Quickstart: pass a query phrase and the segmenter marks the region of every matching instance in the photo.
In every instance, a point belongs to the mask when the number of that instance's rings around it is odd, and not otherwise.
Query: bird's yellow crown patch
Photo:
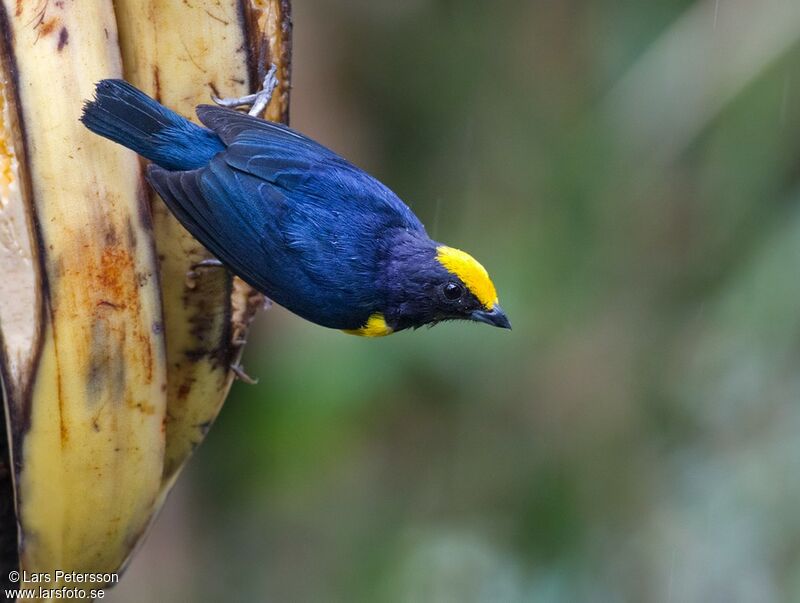
[[[464,284],[487,309],[491,309],[499,302],[495,287],[486,270],[480,263],[467,253],[458,249],[440,245],[437,249],[437,258],[442,266],[461,280]]]
[[[344,330],[345,333],[353,335],[368,337],[382,337],[390,334],[394,331],[386,322],[384,315],[380,313],[375,313],[370,316],[366,324],[362,327],[358,329],[352,329]]]

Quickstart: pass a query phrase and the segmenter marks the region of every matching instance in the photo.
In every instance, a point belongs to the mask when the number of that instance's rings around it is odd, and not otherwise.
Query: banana
[[[112,0],[70,1],[1,1],[2,108],[0,130],[0,269],[4,275],[0,303],[0,363],[13,462],[16,510],[20,533],[20,569],[55,576],[55,571],[114,572],[121,566],[147,525],[158,501],[164,462],[166,401],[166,357],[156,258],[140,166],[134,154],[91,134],[78,122],[83,100],[90,97],[96,80],[123,76]]]
[[[276,121],[288,119],[290,4],[284,0],[115,0],[126,79],[174,110],[192,119],[196,105],[210,102],[211,96],[242,96],[258,89],[272,62],[278,66],[279,85],[266,111],[266,117]],[[167,493],[180,468],[203,438],[219,411],[234,378],[230,366],[237,367],[250,321],[265,301],[253,289],[220,268],[196,268],[198,263],[210,257],[207,251],[183,228],[154,193],[152,203],[155,235],[160,265],[168,359],[168,401],[163,492]]]
[[[0,0],[0,274],[4,274],[0,302],[0,370],[16,517],[19,570],[51,576],[38,586],[57,589],[56,571],[116,572],[126,563],[183,466],[216,417],[235,376],[249,324],[264,301],[261,295],[223,270],[195,266],[209,255],[146,189],[138,159],[128,151],[91,134],[78,121],[83,101],[91,96],[96,80],[121,76],[188,116],[212,94],[237,97],[258,89],[271,63],[278,66],[279,85],[265,113],[268,120],[288,120],[290,25],[288,0]],[[15,565],[5,540],[13,519],[0,500],[0,562]],[[0,456],[0,497],[5,490],[4,457]]]

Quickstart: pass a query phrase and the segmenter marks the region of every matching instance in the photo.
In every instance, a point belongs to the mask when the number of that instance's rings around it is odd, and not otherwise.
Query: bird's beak
[[[480,310],[472,312],[470,316],[472,320],[485,323],[497,327],[507,329],[511,329],[511,325],[505,313],[499,305],[494,305],[494,307],[489,311]]]

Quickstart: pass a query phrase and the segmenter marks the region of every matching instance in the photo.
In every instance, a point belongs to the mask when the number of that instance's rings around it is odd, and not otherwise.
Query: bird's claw
[[[201,268],[212,268],[223,267],[223,264],[217,258],[208,258],[191,265],[190,269],[186,272],[186,286],[190,289],[195,289],[197,285],[197,280],[199,276],[197,270]]]
[[[224,267],[221,261],[215,258],[207,258],[192,265],[192,270],[196,270],[197,268]]]
[[[272,64],[262,83],[262,88],[259,92],[241,97],[235,98],[220,98],[213,94],[211,96],[212,100],[219,106],[230,108],[236,108],[242,106],[250,106],[248,113],[251,116],[259,116],[263,113],[270,101],[273,93],[278,84],[277,71],[277,66]]]
[[[248,375],[240,364],[231,364],[230,367],[236,378],[250,385],[255,385],[258,383],[258,379],[254,379]]]

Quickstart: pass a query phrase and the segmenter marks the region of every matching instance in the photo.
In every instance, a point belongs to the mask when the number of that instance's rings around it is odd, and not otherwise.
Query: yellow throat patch
[[[353,329],[343,330],[345,333],[358,336],[371,337],[380,337],[389,335],[394,331],[386,322],[384,315],[380,313],[375,313],[370,316],[366,324],[362,327],[358,329]]]
[[[460,279],[469,290],[487,309],[491,310],[498,302],[496,290],[485,268],[470,255],[462,250],[440,245],[437,249],[437,258],[442,266]]]

